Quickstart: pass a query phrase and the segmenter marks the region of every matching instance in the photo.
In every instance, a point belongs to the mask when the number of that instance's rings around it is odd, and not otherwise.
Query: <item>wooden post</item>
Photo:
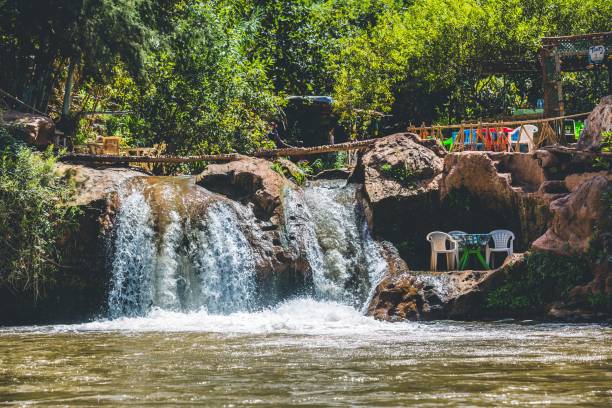
[[[561,62],[556,45],[548,45],[544,44],[541,53],[541,58],[543,81],[544,103],[545,117],[563,116],[563,107],[563,103],[561,79]]]

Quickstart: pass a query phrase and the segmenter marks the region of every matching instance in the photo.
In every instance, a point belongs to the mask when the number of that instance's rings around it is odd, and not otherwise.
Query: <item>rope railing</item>
[[[495,122],[467,122],[459,124],[448,125],[416,126],[410,126],[408,130],[424,130],[428,131],[454,129],[461,127],[465,128],[469,127],[473,128],[478,126],[487,127],[507,127],[511,126],[518,127],[522,125],[535,124],[546,122],[551,122],[568,119],[572,119],[589,116],[590,112],[576,114],[563,116],[537,119],[517,121]]]
[[[432,138],[449,143],[443,134],[443,130],[458,129],[457,134],[453,133],[452,142],[449,148],[450,152],[462,151],[468,149],[477,149],[479,145],[486,151],[520,151],[520,144],[527,144],[530,152],[546,144],[563,144],[564,136],[564,120],[573,119],[588,116],[590,112],[576,114],[556,117],[527,120],[491,122],[470,122],[453,125],[411,126],[407,129],[423,138]],[[537,136],[526,129],[527,125],[538,125]],[[519,129],[518,140],[514,141],[510,136],[510,130]],[[524,135],[527,141],[522,141]]]
[[[491,131],[504,134],[503,128],[510,126],[521,127],[530,124],[542,124],[537,141],[530,138],[531,147],[540,148],[546,141],[556,145],[560,140],[549,123],[586,116],[587,113],[535,120],[519,121],[468,123],[451,125],[409,128],[410,131],[424,138],[442,139],[442,129],[460,129],[452,151],[460,151],[466,147],[464,129],[472,131],[478,142],[487,142],[486,133]],[[239,160],[245,156],[235,153],[186,156],[162,155],[156,156],[134,155],[121,155],[70,153],[61,157],[61,161],[80,163],[174,163],[213,162],[228,162]],[[260,158],[297,157],[334,152],[360,150],[372,145],[379,139],[367,139],[363,140],[337,144],[303,148],[296,147],[264,150],[257,150],[250,156]],[[512,150],[512,141],[508,140],[508,134],[501,138],[500,145],[494,148],[488,144],[485,145],[486,150]],[[474,136],[470,136],[473,142]]]

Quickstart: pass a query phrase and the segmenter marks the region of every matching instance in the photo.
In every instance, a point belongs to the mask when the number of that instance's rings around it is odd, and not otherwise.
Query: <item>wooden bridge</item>
[[[432,138],[444,141],[443,130],[458,129],[458,136],[454,142],[452,151],[458,151],[467,150],[473,147],[474,143],[466,143],[463,134],[463,130],[471,130],[478,138],[482,138],[487,129],[500,130],[504,127],[516,128],[531,124],[539,125],[540,135],[533,145],[538,149],[546,143],[556,145],[563,144],[563,122],[568,119],[573,119],[587,116],[589,112],[567,116],[521,121],[463,123],[454,125],[440,125],[411,127],[407,130],[425,139]],[[188,156],[162,155],[127,155],[85,154],[71,153],[63,156],[59,159],[66,162],[81,163],[160,163],[173,164],[203,162],[229,162],[237,160],[244,156],[236,153],[224,154],[212,154]],[[375,143],[378,139],[368,139],[359,141],[305,148],[285,148],[254,151],[250,156],[261,158],[298,157],[334,152],[361,150]],[[574,149],[563,149],[564,153],[569,151]]]
[[[236,153],[226,154],[183,156],[164,155],[154,156],[139,156],[79,154],[72,153],[61,156],[60,160],[67,162],[91,163],[95,162],[110,163],[166,163],[171,164],[201,162],[228,162],[238,160],[244,156]],[[367,139],[369,140],[356,141],[352,142],[306,148],[288,148],[264,150],[258,150],[249,156],[262,158],[295,157],[312,155],[333,152],[358,150],[363,149],[375,143],[379,139]]]

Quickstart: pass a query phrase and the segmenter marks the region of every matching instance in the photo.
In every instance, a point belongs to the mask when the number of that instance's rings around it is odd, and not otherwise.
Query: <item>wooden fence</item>
[[[519,149],[519,142],[510,141],[510,134],[517,128],[520,140],[520,134],[525,134],[528,139],[529,150],[531,151],[547,144],[565,144],[565,138],[564,129],[566,120],[571,120],[587,116],[590,112],[577,114],[557,117],[517,121],[481,122],[471,122],[452,125],[410,126],[408,130],[419,135],[423,139],[434,138],[443,142],[446,138],[443,131],[450,130],[457,130],[456,136],[452,142],[450,151],[462,151],[476,148],[478,144],[482,144],[484,151],[510,151]],[[538,129],[537,133],[533,135],[524,127],[528,125],[536,125]],[[469,136],[466,141],[466,132]],[[492,134],[496,135],[493,139]]]
[[[574,115],[542,119],[518,121],[465,123],[453,125],[411,127],[407,130],[418,135],[423,139],[434,138],[444,141],[443,131],[458,129],[457,137],[453,143],[451,151],[459,151],[475,148],[477,143],[482,143],[485,149],[491,151],[506,151],[514,149],[508,133],[502,130],[506,128],[522,128],[527,125],[533,124],[538,126],[539,131],[535,140],[531,140],[533,149],[539,148],[545,144],[562,144],[564,123],[565,119],[572,119],[587,116],[588,112]],[[61,161],[79,163],[165,163],[172,164],[202,162],[228,162],[239,160],[242,156],[238,154],[227,154],[184,156],[162,155],[157,156],[137,155],[117,155],[79,154],[71,153],[61,157]],[[363,149],[375,143],[379,139],[369,139],[359,141],[305,148],[286,148],[256,151],[251,156],[261,158],[296,157],[343,151],[355,151]],[[476,144],[471,136],[468,144],[465,138],[465,130],[469,130],[470,136],[475,134]],[[499,135],[494,142],[489,136],[494,130]]]

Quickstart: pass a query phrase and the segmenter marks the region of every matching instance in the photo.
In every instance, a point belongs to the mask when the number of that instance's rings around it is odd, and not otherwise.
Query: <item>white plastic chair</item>
[[[438,254],[445,254],[447,259],[447,265],[450,271],[451,270],[455,269],[455,265],[458,265],[459,258],[458,251],[458,242],[448,234],[439,231],[435,231],[428,234],[426,238],[431,244],[431,260],[430,267],[432,271],[437,271],[437,262]],[[447,249],[447,243],[449,244]]]
[[[514,150],[520,151],[520,145],[525,143],[528,147],[528,152],[534,151],[534,136],[537,131],[538,133],[538,127],[534,125],[529,125],[524,125],[513,130],[510,134],[510,142],[508,145],[509,152],[513,145],[518,148]]]
[[[459,238],[459,236],[468,234],[463,231],[455,230],[453,231],[451,231],[448,233],[454,240],[458,242],[458,251],[460,252],[462,249],[462,242]]]
[[[447,234],[449,235],[455,239],[455,237],[461,235],[465,235],[466,233],[462,231],[456,230],[452,231]]]
[[[495,230],[490,232],[491,237],[493,241],[494,247],[492,248],[487,244],[486,251],[486,263],[490,265],[490,260],[492,252],[503,252],[507,253],[507,256],[512,256],[513,252],[513,241],[515,240],[515,236],[512,231],[506,230]]]

